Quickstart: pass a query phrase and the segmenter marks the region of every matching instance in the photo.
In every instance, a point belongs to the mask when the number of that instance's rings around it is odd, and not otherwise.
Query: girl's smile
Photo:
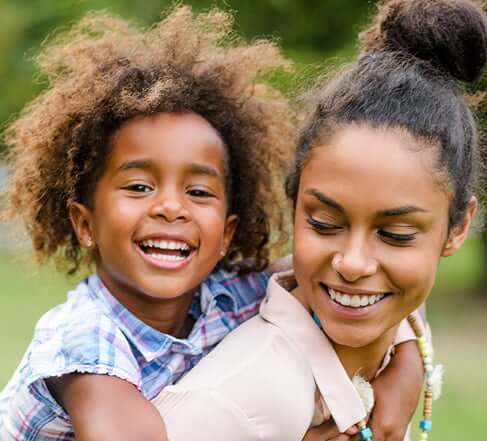
[[[81,228],[84,234],[93,238],[97,253],[97,271],[113,295],[135,313],[146,305],[161,301],[190,302],[194,290],[213,269],[228,247],[236,224],[236,216],[227,214],[226,173],[226,152],[224,143],[214,128],[203,118],[193,113],[164,113],[135,119],[124,124],[114,135],[109,156],[102,175],[97,184],[92,207],[76,205],[74,220]],[[181,311],[188,309],[179,304]]]
[[[331,138],[317,142],[304,166],[300,180],[295,216],[294,257],[296,277],[298,284],[295,294],[304,305],[318,315],[326,333],[336,344],[353,347],[366,346],[381,338],[384,345],[389,345],[396,325],[424,301],[434,282],[437,264],[448,238],[448,218],[449,196],[437,172],[433,172],[435,163],[435,148],[418,151],[416,140],[403,131],[392,129],[373,129],[366,126],[352,125],[338,130]]]

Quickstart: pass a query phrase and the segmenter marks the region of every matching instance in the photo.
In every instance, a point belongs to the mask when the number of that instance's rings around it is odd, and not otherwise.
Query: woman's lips
[[[383,293],[370,294],[346,293],[335,290],[322,283],[320,285],[322,289],[326,294],[326,298],[329,302],[332,309],[339,314],[351,317],[359,317],[364,316],[373,312],[380,308],[383,303],[392,293]]]

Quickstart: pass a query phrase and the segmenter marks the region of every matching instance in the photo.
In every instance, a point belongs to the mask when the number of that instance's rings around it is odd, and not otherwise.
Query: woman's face
[[[473,200],[465,224],[448,232],[448,213],[450,197],[435,169],[437,150],[434,146],[419,149],[419,142],[403,131],[392,129],[374,129],[364,126],[352,125],[337,131],[332,138],[315,144],[302,171],[295,213],[294,258],[295,274],[298,285],[296,296],[319,317],[326,333],[337,344],[353,347],[363,347],[383,336],[424,301],[433,285],[440,256],[451,254],[462,244],[475,209]]]

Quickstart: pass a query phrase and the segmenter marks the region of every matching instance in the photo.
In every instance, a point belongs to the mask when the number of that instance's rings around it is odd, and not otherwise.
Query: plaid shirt
[[[188,339],[179,339],[160,332],[143,323],[114,298],[104,286],[97,275],[93,275],[79,284],[77,288],[69,293],[67,301],[46,313],[37,324],[33,340],[13,377],[0,396],[0,441],[6,441],[62,441],[75,440],[69,417],[49,393],[44,378],[76,372],[114,375],[135,385],[148,400],[152,399],[166,386],[174,383],[216,345],[226,334],[244,321],[257,313],[260,301],[264,297],[269,276],[265,273],[254,273],[239,277],[234,274],[219,270],[214,272],[202,283],[189,311],[196,321]]]

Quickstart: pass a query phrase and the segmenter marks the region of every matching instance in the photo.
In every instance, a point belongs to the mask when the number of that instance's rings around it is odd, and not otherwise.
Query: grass
[[[428,317],[434,332],[436,359],[444,363],[447,368],[443,396],[434,406],[434,424],[431,441],[471,441],[485,439],[485,416],[487,412],[487,354],[482,336],[487,335],[485,321],[487,310],[487,299],[478,294],[471,294],[474,284],[485,266],[480,258],[481,252],[479,241],[474,239],[469,241],[459,254],[441,262],[437,286],[428,305]],[[0,346],[2,350],[2,362],[0,366],[0,389],[5,385],[19,362],[32,336],[34,325],[42,313],[64,300],[67,290],[75,284],[76,280],[67,280],[48,266],[38,271],[28,257],[0,254],[0,278],[1,282],[0,303]],[[418,431],[413,429],[413,440],[418,440]]]

